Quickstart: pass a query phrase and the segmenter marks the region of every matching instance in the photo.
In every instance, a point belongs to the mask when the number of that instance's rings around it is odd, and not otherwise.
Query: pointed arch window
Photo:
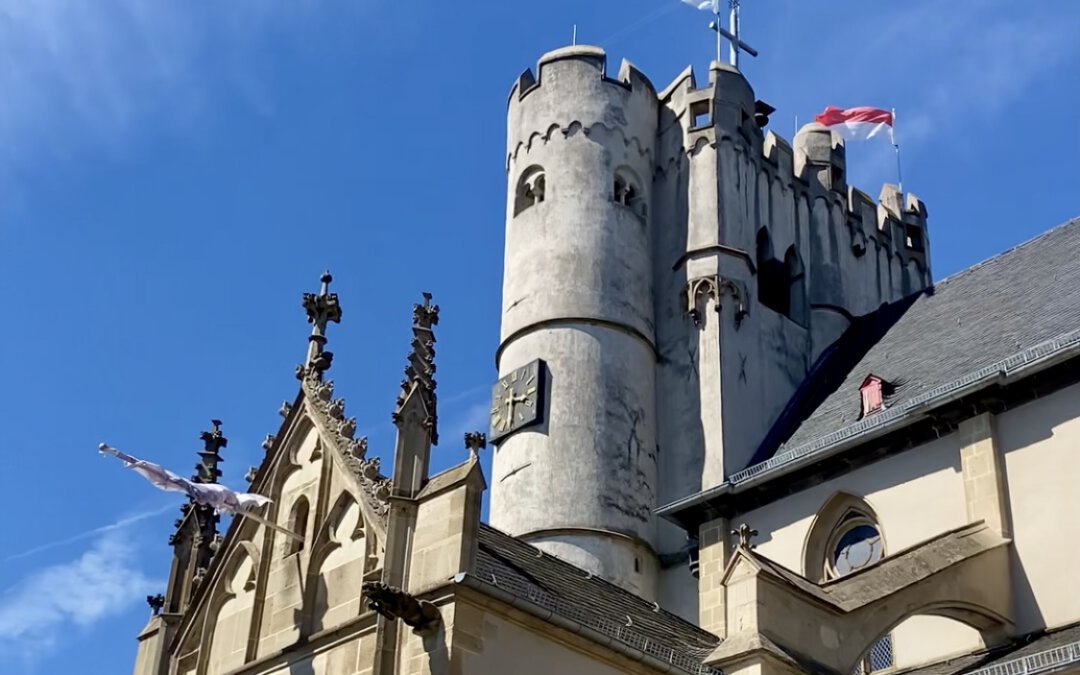
[[[863,499],[842,491],[832,496],[819,512],[809,533],[804,554],[804,571],[812,581],[826,582],[854,574],[882,560],[886,551],[884,537],[876,513]],[[893,651],[894,646],[891,634],[887,634],[870,648],[853,670],[852,675],[867,675],[892,668],[895,662]]]
[[[527,209],[544,201],[546,189],[546,176],[543,168],[537,165],[529,166],[521,175],[515,190],[514,212],[515,216]]]
[[[290,513],[289,524],[289,529],[293,532],[301,536],[306,537],[310,506],[306,497],[301,496],[294,503]],[[304,549],[304,542],[290,537],[286,555],[290,555],[298,553]]]
[[[803,265],[794,244],[787,249],[784,261],[784,271],[788,286],[788,316],[795,322],[803,326],[808,326],[807,298],[805,284],[805,273]]]
[[[621,167],[614,173],[612,199],[616,203],[629,208],[636,214],[644,218],[648,214],[643,193],[640,187],[640,183],[633,172],[625,167]]]
[[[783,315],[788,316],[790,312],[791,293],[784,264],[775,258],[771,238],[767,229],[763,228],[758,231],[756,243],[756,252],[758,295],[758,299],[761,304]]]

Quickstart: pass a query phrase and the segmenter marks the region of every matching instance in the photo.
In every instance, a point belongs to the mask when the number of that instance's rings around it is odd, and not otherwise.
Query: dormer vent
[[[860,394],[861,408],[860,419],[885,409],[885,398],[893,392],[894,386],[885,380],[872,374],[865,378],[860,387]]]

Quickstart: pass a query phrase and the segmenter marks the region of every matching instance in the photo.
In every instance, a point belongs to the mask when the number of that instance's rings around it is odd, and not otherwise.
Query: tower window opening
[[[793,244],[785,254],[784,265],[784,272],[787,278],[789,295],[787,315],[795,322],[803,326],[808,325],[806,288],[805,290],[805,273],[800,259]]]
[[[620,170],[615,173],[613,184],[612,200],[616,203],[630,208],[633,212],[642,217],[646,217],[646,204],[641,192],[637,186],[637,181],[630,177],[629,170]]]
[[[852,234],[852,240],[851,247],[853,252],[856,257],[860,257],[865,254],[867,244],[865,234],[860,230],[854,230]]]
[[[916,225],[905,225],[905,242],[908,249],[918,252],[923,252],[924,246],[921,228]]]
[[[712,125],[710,110],[710,103],[708,100],[695,102],[690,104],[691,129],[706,128]]]
[[[625,206],[629,206],[636,197],[636,191],[633,185],[628,182],[620,176],[616,176],[614,184],[614,193],[613,197],[616,202]]]
[[[293,505],[290,515],[289,524],[289,529],[293,532],[301,536],[306,536],[306,532],[309,513],[309,504],[306,497],[300,497]],[[304,542],[290,537],[288,542],[287,555],[297,554],[304,549]]]
[[[788,274],[784,263],[774,257],[771,240],[767,230],[763,228],[759,232],[757,238],[757,267],[758,299],[760,303],[776,312],[790,317],[791,307],[792,286],[789,282]]]
[[[546,177],[543,169],[538,166],[532,166],[522,173],[515,192],[515,216],[528,208],[544,201],[546,188]]]

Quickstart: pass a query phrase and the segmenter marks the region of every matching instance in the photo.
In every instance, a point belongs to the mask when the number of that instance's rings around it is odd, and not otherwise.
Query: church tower
[[[799,420],[800,386],[857,319],[926,287],[931,279],[924,207],[918,199],[886,184],[877,203],[847,184],[844,143],[816,123],[800,129],[792,146],[765,128],[773,107],[756,99],[751,85],[734,65],[712,63],[707,84],[699,87],[689,67],[660,93],[627,61],[612,79],[602,49],[575,45],[542,56],[535,75],[527,70],[511,89],[508,116],[506,247],[498,382],[493,395],[491,436],[496,445],[492,483],[491,524],[688,617],[696,614],[697,586],[688,566],[694,547],[683,531],[653,516],[655,508],[719,485],[772,453]]]
[[[625,61],[615,79],[607,76],[605,55],[599,48],[577,46],[551,52],[540,59],[536,76],[527,70],[513,87],[509,100],[506,238],[501,341],[497,357],[500,379],[494,388],[491,437],[496,443],[491,524],[648,598],[655,597],[659,565],[656,552],[657,467],[655,413],[655,355],[652,283],[650,190],[658,110],[656,90],[639,71]],[[523,398],[518,409],[512,401],[515,396]]]

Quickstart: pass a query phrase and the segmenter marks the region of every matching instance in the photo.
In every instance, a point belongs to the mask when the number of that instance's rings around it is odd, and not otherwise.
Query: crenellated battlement
[[[639,90],[644,89],[656,95],[655,88],[647,76],[626,59],[622,59],[617,77],[611,78],[607,76],[607,54],[602,48],[588,45],[575,45],[550,51],[541,56],[537,64],[535,76],[532,69],[526,69],[517,79],[511,89],[508,99],[508,106],[516,100],[520,101],[541,87],[545,81],[554,76],[565,63],[582,64],[594,71],[599,82],[631,90]]]
[[[663,110],[660,126],[656,172],[660,175],[670,172],[672,164],[681,162],[686,155],[694,156],[704,148],[732,142],[767,176],[770,183],[777,182],[803,199],[825,198],[842,205],[854,253],[861,257],[868,245],[918,267],[919,277],[929,281],[925,207],[914,195],[900,195],[895,186],[884,185],[877,203],[865,193],[847,184],[846,149],[843,139],[816,123],[805,125],[796,135],[794,144],[763,127],[771,108],[754,98],[753,90],[740,72],[730,66],[714,62],[710,68],[708,85],[698,87],[693,67],[688,67],[658,94]]]

